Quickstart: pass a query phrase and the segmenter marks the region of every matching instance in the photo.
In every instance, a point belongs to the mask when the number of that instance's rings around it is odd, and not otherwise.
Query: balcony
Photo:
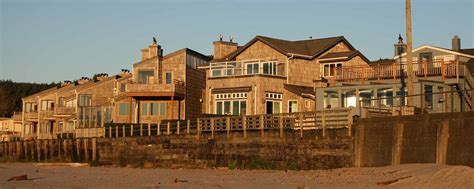
[[[328,79],[333,82],[351,82],[355,81],[378,80],[395,79],[400,78],[402,71],[399,69],[402,68],[404,77],[408,77],[407,76],[408,67],[406,63],[402,63],[394,62],[395,63],[383,64],[370,65],[356,66],[345,66],[339,67],[329,70],[331,77]],[[429,62],[425,61],[421,62],[413,62],[413,71],[415,76],[424,78],[436,76],[444,80],[448,78],[454,78],[459,77],[460,71],[460,66],[458,61],[451,61],[436,60]]]
[[[209,67],[210,73],[210,78],[234,77],[237,76],[252,76],[257,75],[266,76],[287,77],[286,70],[286,64],[284,63],[273,60],[266,60],[268,61],[260,60],[251,60],[249,61],[236,61],[220,62],[210,63]]]
[[[76,112],[76,107],[56,107],[55,110],[55,115],[74,115]]]
[[[52,110],[47,110],[43,111],[40,111],[40,117],[43,119],[55,119],[54,116],[54,111]]]
[[[37,120],[38,118],[38,112],[26,112],[25,115],[25,119],[30,120]]]
[[[169,84],[165,84],[165,83],[160,84],[155,82],[143,83],[130,81],[126,86],[126,95],[129,96],[177,96],[184,97],[186,90],[186,86],[185,82],[177,80],[174,80],[173,83]]]
[[[21,122],[22,120],[22,112],[14,112],[13,117],[12,115],[13,121],[17,122]]]

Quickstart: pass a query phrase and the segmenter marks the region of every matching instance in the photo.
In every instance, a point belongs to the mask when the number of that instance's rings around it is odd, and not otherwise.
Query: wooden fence
[[[351,108],[341,108],[337,109],[328,109],[323,111],[273,114],[241,116],[200,117],[196,120],[166,121],[156,124],[149,123],[147,124],[122,124],[120,123],[106,124],[103,130],[103,136],[113,138],[143,136],[168,135],[189,135],[191,134],[199,136],[204,133],[210,133],[213,139],[218,131],[225,133],[229,136],[231,132],[242,132],[245,139],[247,136],[247,131],[260,131],[263,137],[265,131],[272,130],[276,130],[280,132],[281,137],[284,131],[293,131],[300,132],[301,138],[303,135],[303,131],[312,130],[323,130],[323,136],[326,136],[326,129],[336,129],[347,128],[349,137],[351,134],[351,129],[353,122]],[[96,135],[88,137],[101,137]],[[85,134],[81,136],[87,137]]]

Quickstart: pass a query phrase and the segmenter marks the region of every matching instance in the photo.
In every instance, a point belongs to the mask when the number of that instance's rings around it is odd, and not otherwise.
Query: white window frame
[[[331,72],[331,64],[332,66],[333,64],[335,69],[339,67],[338,66],[339,64],[342,69],[342,62],[336,62],[334,63],[322,63],[321,66],[321,76],[324,77],[333,77],[336,75],[332,75]],[[326,75],[325,70],[325,66],[329,66],[329,73],[330,74]]]
[[[296,112],[299,112],[300,107],[299,106],[298,100],[288,100],[288,113],[295,113],[289,110],[291,110],[291,104],[292,102],[296,102],[297,106],[297,108]]]

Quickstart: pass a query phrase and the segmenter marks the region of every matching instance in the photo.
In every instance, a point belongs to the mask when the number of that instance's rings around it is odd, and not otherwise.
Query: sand
[[[2,163],[0,167],[0,188],[160,188],[231,188],[256,188],[260,189],[287,188],[303,188],[403,188],[474,188],[474,169],[466,166],[453,166],[430,164],[408,164],[396,166],[369,168],[345,168],[329,170],[295,171],[267,170],[229,170],[224,168],[218,169],[146,169],[111,167],[91,167],[86,164],[45,164],[23,163]],[[16,181],[6,181],[11,177],[27,174],[28,180]]]

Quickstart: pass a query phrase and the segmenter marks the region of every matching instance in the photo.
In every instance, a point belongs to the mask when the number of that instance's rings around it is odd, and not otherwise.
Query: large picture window
[[[259,72],[259,64],[257,63],[250,63],[246,65],[247,69],[247,74],[258,74]]]
[[[272,75],[276,75],[277,69],[276,62],[265,62],[267,63],[263,63],[263,73],[265,74]]]
[[[120,103],[119,106],[119,115],[129,115],[129,104],[127,103]]]
[[[219,115],[237,115],[246,114],[247,99],[247,93],[226,93],[224,94],[216,94],[216,104],[215,113]]]
[[[154,75],[154,71],[152,70],[139,70],[138,73],[138,82],[142,84],[146,84],[151,83],[150,80],[151,77],[152,79]]]

